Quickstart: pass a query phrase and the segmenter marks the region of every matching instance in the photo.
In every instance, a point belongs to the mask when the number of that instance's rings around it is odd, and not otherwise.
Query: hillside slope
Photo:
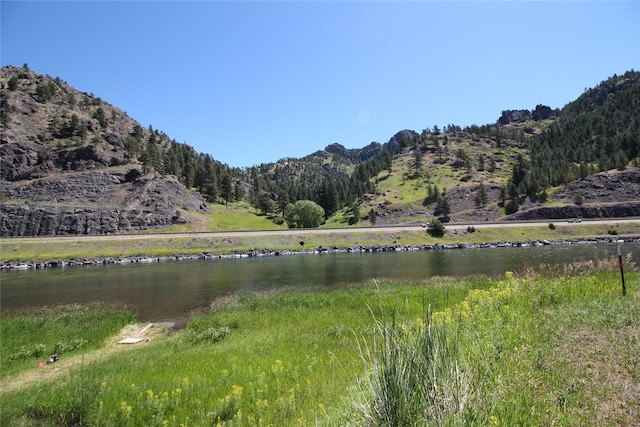
[[[298,200],[313,200],[324,209],[327,222],[332,226],[416,224],[438,217],[458,223],[508,219],[559,219],[580,216],[618,217],[640,214],[640,188],[637,165],[640,158],[640,73],[631,71],[608,79],[559,110],[540,105],[531,110],[504,110],[494,124],[462,127],[454,125],[428,127],[420,132],[403,129],[383,143],[375,141],[354,150],[335,143],[302,158],[284,158],[276,162],[240,169],[227,166],[150,127],[144,128],[121,110],[88,93],[79,92],[60,79],[32,72],[28,67],[7,67],[0,69],[1,126],[0,131],[0,236],[128,233],[196,221],[207,223],[208,203],[250,202],[256,213],[243,210],[243,215],[263,215],[281,224],[284,207]],[[577,211],[575,201],[576,193],[583,197]]]
[[[144,128],[120,110],[89,94],[79,92],[58,79],[40,75],[26,68],[4,67],[0,74],[2,113],[2,130],[0,134],[0,175],[2,182],[0,221],[0,236],[124,233],[189,221],[190,213],[208,211],[201,196],[186,189],[175,177],[159,175],[139,161],[135,146],[154,135],[158,151],[166,150],[170,143],[167,136]]]

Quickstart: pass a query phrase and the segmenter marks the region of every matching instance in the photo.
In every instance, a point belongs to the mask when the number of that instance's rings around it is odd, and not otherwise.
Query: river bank
[[[127,256],[98,256],[83,258],[23,261],[1,260],[0,265],[0,270],[21,270],[72,267],[77,266],[92,266],[114,264],[133,264],[156,263],[203,259],[243,258],[273,256],[298,255],[304,254],[343,253],[347,252],[362,253],[388,252],[395,251],[422,251],[468,249],[485,249],[511,247],[587,244],[594,243],[631,243],[640,242],[640,235],[627,236],[591,237],[546,239],[533,239],[476,243],[470,243],[400,244],[396,243],[388,244],[355,245],[343,246],[320,246],[306,250],[286,250],[264,249],[234,252],[229,254],[223,253],[218,254],[208,251],[197,254],[178,253],[167,255],[153,256],[149,255]]]
[[[35,367],[40,358],[28,353],[49,354],[56,346],[92,336],[103,321],[91,321],[90,311],[77,309],[26,322],[20,317],[2,319],[3,335],[17,338],[3,343],[2,366],[12,368],[13,375],[4,377],[0,425],[56,423],[103,425],[314,425],[364,425],[379,404],[399,402],[392,411],[400,426],[437,419],[439,424],[520,425],[632,425],[639,415],[638,355],[639,310],[637,286],[631,286],[626,296],[619,295],[617,262],[611,260],[595,272],[590,264],[577,264],[573,275],[509,274],[499,280],[436,277],[419,282],[371,281],[346,288],[302,292],[287,290],[229,297],[193,316],[181,331],[172,331],[126,347],[108,346],[99,349],[99,363],[92,363],[97,354],[87,345],[59,352],[60,360],[51,366]],[[73,331],[65,324],[70,315],[81,329]],[[636,271],[628,273],[629,284],[639,283]]]

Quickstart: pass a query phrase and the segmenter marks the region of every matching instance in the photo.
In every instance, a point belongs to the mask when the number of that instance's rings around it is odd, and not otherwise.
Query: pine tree
[[[413,161],[412,163],[412,167],[415,171],[415,176],[417,177],[419,176],[423,166],[423,162],[421,149],[417,146],[414,151]]]
[[[475,202],[475,204],[477,208],[486,206],[486,205],[488,201],[488,195],[485,186],[481,182],[476,191]]]
[[[233,200],[233,192],[232,179],[230,174],[226,171],[221,175],[220,190],[220,194],[225,204],[226,204]]]

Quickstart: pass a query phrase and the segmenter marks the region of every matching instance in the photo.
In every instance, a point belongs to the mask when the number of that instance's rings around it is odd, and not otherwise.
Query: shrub
[[[548,227],[549,227],[550,230],[555,230],[556,228],[555,224],[553,223],[549,223]]]
[[[290,229],[291,228],[318,228],[324,221],[325,210],[320,205],[310,200],[300,200],[292,204],[288,205],[285,212],[285,219]]]
[[[510,215],[517,212],[519,207],[517,201],[509,201],[505,206],[505,213],[508,215]]]
[[[537,195],[536,196],[539,202],[543,203],[547,202],[549,196],[546,190],[542,190],[541,192],[537,193]]]
[[[8,89],[11,91],[15,91],[18,87],[19,79],[17,76],[13,76],[9,79],[8,84]]]
[[[219,341],[223,339],[228,335],[230,331],[229,327],[224,326],[222,327],[212,327],[199,331],[188,329],[186,333],[186,337],[188,341],[194,344],[205,342],[214,343]]]
[[[439,219],[433,218],[429,223],[427,228],[427,232],[430,236],[435,237],[443,237],[446,232],[446,228],[443,224]]]

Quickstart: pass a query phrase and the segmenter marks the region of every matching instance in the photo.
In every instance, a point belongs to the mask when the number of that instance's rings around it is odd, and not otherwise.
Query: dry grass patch
[[[576,415],[581,419],[590,419],[597,426],[624,425],[632,425],[640,419],[640,331],[637,326],[617,329],[597,329],[585,325],[576,329],[563,331],[561,344],[554,350],[555,357],[548,362],[552,370],[564,371],[568,374],[556,395],[558,405],[567,411]]]

